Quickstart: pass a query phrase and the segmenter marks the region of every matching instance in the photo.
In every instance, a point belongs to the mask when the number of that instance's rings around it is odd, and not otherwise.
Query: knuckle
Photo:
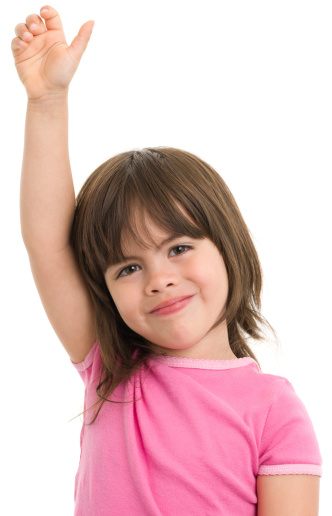
[[[58,12],[53,8],[49,10],[50,17],[53,18],[57,16],[58,16]]]
[[[19,38],[14,38],[13,40],[12,38],[11,45],[11,49],[12,51],[16,51],[16,50],[20,49]]]
[[[21,31],[24,24],[20,23],[16,25],[14,29],[15,34],[17,34]]]
[[[39,16],[36,14],[33,14],[29,15],[26,19],[26,24],[28,25],[32,23],[36,23],[39,24]]]

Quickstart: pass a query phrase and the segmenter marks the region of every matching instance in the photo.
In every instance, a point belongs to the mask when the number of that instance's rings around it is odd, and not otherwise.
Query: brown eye
[[[118,277],[122,276],[126,276],[130,275],[136,271],[139,266],[137,265],[129,265],[121,270],[118,276]]]
[[[175,256],[182,254],[188,250],[188,249],[192,249],[192,247],[187,245],[179,245],[171,249],[171,254],[174,250],[175,252]]]

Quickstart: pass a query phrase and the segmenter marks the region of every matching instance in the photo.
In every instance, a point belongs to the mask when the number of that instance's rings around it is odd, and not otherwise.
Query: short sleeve
[[[92,383],[92,381],[99,377],[100,372],[101,360],[100,354],[99,345],[98,341],[95,342],[85,358],[84,362],[75,363],[70,359],[72,364],[78,372],[85,386],[87,386]]]
[[[269,410],[262,435],[260,446],[258,475],[303,474],[322,476],[322,459],[315,431],[311,420],[303,403],[296,393],[293,386],[288,380],[284,379],[285,381],[275,397]]]

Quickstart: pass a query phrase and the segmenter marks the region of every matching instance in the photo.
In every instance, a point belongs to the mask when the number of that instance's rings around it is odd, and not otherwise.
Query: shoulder
[[[286,395],[294,389],[288,379],[282,376],[271,374],[263,372],[256,363],[252,363],[249,367],[245,367],[239,368],[238,373],[239,377],[235,380],[240,384],[247,394],[247,396],[258,402],[259,404],[261,414],[265,412],[266,415],[270,408],[273,404],[282,394]]]
[[[287,482],[287,477],[294,477],[293,482],[305,483],[305,476],[309,483],[318,482],[312,478],[322,476],[322,458],[314,426],[305,405],[296,392],[293,386],[286,378],[276,377],[282,380],[270,401],[261,429],[259,440],[259,460],[258,475],[270,477],[260,481],[266,483],[274,483],[271,479],[275,477],[275,483]]]
[[[258,368],[258,365],[257,368],[247,368],[245,381],[249,388],[249,392],[253,398],[259,402],[260,411],[260,415],[268,419],[272,419],[274,411],[278,417],[280,411],[286,415],[286,405],[291,411],[296,410],[306,411],[306,410],[303,402],[297,393],[292,383],[285,377],[273,374],[265,373]]]

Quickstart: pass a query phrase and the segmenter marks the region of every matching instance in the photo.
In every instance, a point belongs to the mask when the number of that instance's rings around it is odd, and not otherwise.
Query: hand
[[[70,46],[67,45],[60,17],[55,9],[48,5],[40,9],[41,17],[36,14],[29,15],[26,19],[26,23],[20,23],[15,28],[16,37],[11,41],[11,47],[19,77],[25,87],[29,99],[40,100],[54,96],[67,95],[70,82],[78,66],[90,38],[94,24],[93,20],[83,24]],[[31,24],[37,25],[34,29]]]

